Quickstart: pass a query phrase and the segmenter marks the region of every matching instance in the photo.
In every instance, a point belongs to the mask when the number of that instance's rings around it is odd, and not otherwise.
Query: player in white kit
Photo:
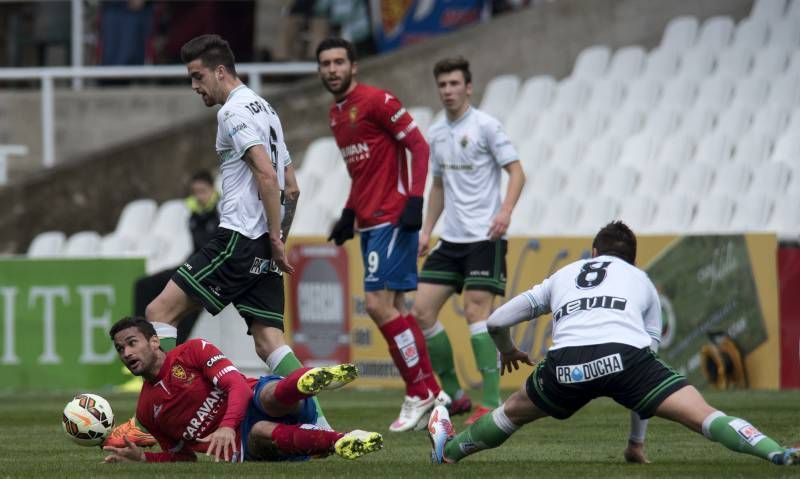
[[[285,341],[283,331],[284,291],[282,274],[294,272],[285,255],[284,245],[294,214],[299,192],[279,117],[269,103],[241,82],[236,73],[233,53],[225,40],[216,35],[202,35],[191,40],[182,47],[181,56],[190,76],[192,89],[201,96],[206,106],[222,105],[217,114],[218,125],[216,147],[222,178],[222,197],[220,201],[220,225],[213,239],[181,266],[160,295],[146,308],[146,318],[156,326],[163,349],[168,350],[175,346],[175,327],[187,311],[201,306],[214,315],[232,303],[246,322],[259,356],[275,374],[285,376],[302,365]]]
[[[469,63],[465,58],[447,58],[436,63],[433,70],[441,102],[447,115],[429,128],[430,160],[433,182],[428,201],[428,212],[420,235],[419,250],[420,257],[428,253],[430,236],[437,221],[444,211],[442,236],[432,249],[419,275],[419,284],[413,310],[425,336],[433,368],[439,377],[443,388],[453,400],[449,408],[451,414],[465,413],[471,409],[471,401],[462,390],[455,371],[452,347],[446,331],[436,317],[450,295],[463,293],[464,312],[471,334],[470,340],[475,361],[482,378],[483,393],[480,404],[465,423],[470,424],[482,415],[500,405],[500,376],[496,349],[486,330],[486,321],[491,313],[495,296],[505,296],[507,243],[505,236],[513,209],[521,193],[525,179],[518,155],[498,120],[470,105],[472,87]],[[501,169],[510,174],[507,190],[502,202],[500,189]]]
[[[527,355],[516,348],[510,336],[509,326],[553,312],[553,345],[520,390],[512,394],[501,406],[485,416],[456,436],[446,408],[438,405],[431,415],[428,427],[433,447],[432,461],[436,463],[456,462],[470,454],[499,446],[524,424],[549,416],[564,420],[596,397],[607,396],[646,419],[654,415],[677,422],[734,451],[753,455],[779,465],[800,464],[800,449],[782,447],[744,419],[728,416],[709,405],[695,388],[689,385],[684,377],[662,362],[649,347],[660,308],[655,287],[645,273],[634,266],[636,254],[636,237],[623,222],[613,222],[602,228],[593,241],[592,258],[569,264],[535,287],[515,297],[493,313],[489,320],[489,330],[501,354],[501,370],[519,369],[519,363],[532,364]]]

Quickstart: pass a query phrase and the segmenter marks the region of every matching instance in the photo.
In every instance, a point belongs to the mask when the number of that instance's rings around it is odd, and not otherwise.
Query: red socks
[[[406,395],[422,398],[427,398],[429,388],[435,396],[440,389],[433,375],[424,338],[413,316],[399,316],[380,327],[382,333],[387,342],[390,354],[394,362],[406,384]],[[431,381],[436,387],[429,387]]]
[[[288,455],[320,455],[329,453],[332,449],[336,441],[344,435],[343,433],[313,429],[305,429],[298,425],[277,424],[272,433],[272,439],[281,453]]]
[[[301,393],[297,387],[297,382],[302,375],[312,368],[300,368],[293,371],[287,376],[279,381],[276,386],[274,392],[275,399],[283,404],[292,405],[297,403],[301,400],[312,396]]]
[[[414,335],[415,340],[419,350],[421,364],[423,372],[425,376],[425,381],[428,389],[436,396],[441,392],[441,388],[434,375],[430,358],[427,348],[427,344],[423,333],[415,317],[410,313],[405,317]]]

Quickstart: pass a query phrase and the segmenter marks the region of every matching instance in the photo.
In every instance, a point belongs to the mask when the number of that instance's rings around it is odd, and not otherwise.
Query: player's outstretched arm
[[[110,453],[104,460],[105,463],[130,462],[146,462],[145,453],[143,449],[138,447],[125,436],[123,438],[125,443],[125,447],[120,448],[109,446],[102,447],[104,451]]]
[[[222,459],[226,462],[230,461],[236,449],[236,432],[232,427],[222,426],[206,437],[198,439],[198,442],[209,443],[206,455],[214,457],[217,463]]]
[[[507,164],[503,167],[509,175],[509,180],[505,197],[500,209],[493,219],[489,232],[490,239],[494,241],[502,237],[507,231],[510,224],[511,215],[515,206],[518,201],[525,182],[525,176],[519,160]]]
[[[264,145],[259,144],[251,147],[245,152],[245,159],[255,178],[265,211],[269,230],[269,236],[272,253],[272,259],[281,271],[293,273],[294,269],[288,262],[285,254],[283,242],[281,236],[281,217],[280,192],[277,175]]]
[[[434,176],[432,185],[428,199],[428,206],[427,213],[422,230],[420,235],[418,251],[418,256],[423,256],[427,254],[429,250],[429,244],[432,231],[444,208],[444,197],[443,182],[441,176]]]

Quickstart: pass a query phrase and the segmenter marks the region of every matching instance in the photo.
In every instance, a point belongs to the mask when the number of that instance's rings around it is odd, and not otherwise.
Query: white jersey
[[[501,207],[500,182],[502,167],[518,159],[518,155],[498,120],[475,108],[471,107],[455,122],[450,122],[446,117],[435,123],[429,130],[431,171],[433,175],[442,178],[444,190],[444,222],[441,238],[449,242],[466,243],[487,240],[492,219]]]
[[[220,164],[222,179],[222,197],[219,204],[220,218],[220,227],[236,231],[249,238],[256,239],[268,231],[266,217],[256,181],[250,168],[244,158],[246,151],[254,145],[264,145],[277,173],[279,187],[282,192],[285,187],[285,168],[292,162],[287,149],[279,117],[266,100],[262,98],[246,86],[242,85],[232,90],[222,108],[217,113],[218,127],[216,141],[216,149]]]
[[[640,348],[651,346],[651,340],[661,341],[661,309],[657,291],[645,272],[615,256],[605,255],[577,261],[562,268],[544,281],[523,294],[531,304],[534,316],[553,312],[552,350],[565,347],[612,343],[621,343]]]

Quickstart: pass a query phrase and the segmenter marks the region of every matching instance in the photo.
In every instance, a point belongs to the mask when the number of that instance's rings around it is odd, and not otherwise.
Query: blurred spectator
[[[35,2],[33,32],[33,40],[37,53],[38,66],[67,65],[71,63],[70,53],[71,35],[71,12],[70,3],[65,1],[57,2]]]
[[[186,200],[186,205],[190,212],[189,227],[193,242],[193,252],[197,251],[212,239],[219,223],[219,214],[217,208],[219,200],[219,195],[214,186],[214,179],[208,171],[203,170],[193,174],[190,185],[191,194]],[[178,268],[171,268],[139,279],[134,286],[134,315],[144,317],[146,307],[165,287]],[[200,308],[185,317],[178,326],[177,343],[180,344],[187,340],[200,313]]]
[[[367,0],[316,0],[315,8],[317,15],[327,17],[335,34],[353,43],[357,51],[357,57],[362,58],[375,53],[376,49],[373,41],[370,20],[370,15]],[[318,41],[314,43],[314,52],[316,48]]]
[[[144,0],[127,0],[125,1],[104,1],[101,5],[100,34],[101,38],[100,49],[100,64],[105,65],[145,65],[147,46],[152,31],[153,21],[153,8],[152,3]]]

